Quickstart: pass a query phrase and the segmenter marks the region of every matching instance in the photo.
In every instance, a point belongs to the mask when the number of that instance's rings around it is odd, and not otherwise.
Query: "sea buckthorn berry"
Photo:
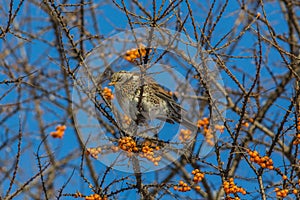
[[[229,181],[224,181],[223,186],[224,190],[227,195],[230,194],[242,193],[244,196],[246,193],[246,191],[242,188],[235,185],[234,180],[233,178],[230,178]]]
[[[202,190],[201,189],[201,187],[199,186],[195,186],[195,190],[198,191]]]
[[[293,145],[297,145],[300,144],[300,134],[299,132],[296,136],[296,138],[293,142]],[[297,126],[298,131],[300,131],[300,125],[299,128]]]
[[[101,152],[101,148],[99,147],[95,148],[87,148],[86,153],[87,155],[91,155],[91,158],[92,156],[95,160],[96,159],[98,158],[98,154],[102,153]]]
[[[159,161],[163,158],[161,156],[157,155],[157,151],[161,150],[159,149],[161,148],[154,143],[149,142],[151,141],[146,140],[142,145],[140,154],[139,155],[140,157],[145,158],[150,161],[153,162],[154,165],[157,166],[159,165]]]
[[[187,129],[181,129],[179,136],[179,140],[183,142],[185,142],[191,139],[191,135],[193,133],[189,130]]]
[[[87,196],[86,195],[85,200],[106,200],[107,199],[105,196],[103,199],[100,195],[96,194],[91,194],[93,195]]]
[[[224,132],[225,126],[223,125],[215,125],[215,129],[221,132],[222,134]]]
[[[112,90],[110,88],[104,87],[102,93],[103,96],[108,100],[112,100],[114,97],[113,93],[112,95]]]
[[[82,195],[78,190],[74,195],[75,198],[78,198],[83,197],[83,193]]]
[[[125,55],[122,57],[126,60],[130,62],[135,62],[137,58],[143,57],[146,56],[147,51],[144,45],[140,45],[139,48],[134,48],[126,51]],[[152,50],[148,51],[151,52],[151,51]]]
[[[119,147],[117,146],[111,146],[112,151],[115,152],[119,151]]]
[[[276,192],[280,190],[280,188],[275,188],[274,191]]]
[[[293,189],[293,194],[298,194],[298,190],[297,189]]]
[[[194,174],[193,181],[194,183],[198,183],[198,182],[202,181],[203,177],[204,179],[204,174],[199,171],[201,170],[198,169],[196,169],[192,171],[193,176]]]
[[[288,189],[284,189],[276,188],[273,190],[276,192],[276,196],[279,197],[283,198],[287,196],[288,194]]]
[[[249,123],[247,122],[242,122],[242,126],[247,127],[249,127]]]
[[[130,137],[123,137],[125,138],[120,138],[119,141],[118,146],[123,150],[129,152],[127,153],[137,152],[138,150],[137,145],[136,147],[136,142]],[[131,155],[133,154],[128,154],[128,156]]]
[[[215,145],[214,144],[214,137],[213,133],[212,128],[209,127],[209,118],[204,118],[199,120],[198,119],[197,126],[198,128],[202,128],[203,130],[203,134],[205,138],[207,143],[211,146]],[[216,125],[214,126],[215,130],[216,130],[222,133],[224,132],[225,127],[222,125]]]
[[[63,136],[66,129],[66,126],[64,125],[59,125],[57,126],[56,127],[56,131],[55,132],[51,132],[50,135],[54,138],[60,138],[60,140]]]
[[[192,187],[188,186],[188,184],[181,180],[180,180],[178,185],[173,187],[175,191],[176,190],[183,192],[186,192],[191,190],[191,188]]]
[[[125,114],[122,120],[125,124],[130,125],[131,121],[131,118],[126,115]]]
[[[255,151],[247,150],[247,154],[248,153],[250,157],[250,161],[253,162],[257,163],[258,164],[263,168],[267,168],[271,170],[275,169],[274,168],[273,164],[273,160],[267,156],[261,157],[257,151]]]

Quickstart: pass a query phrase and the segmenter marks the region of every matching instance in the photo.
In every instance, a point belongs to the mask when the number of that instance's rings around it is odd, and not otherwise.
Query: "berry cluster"
[[[181,180],[180,180],[178,185],[173,187],[173,189],[181,192],[186,192],[191,190],[191,188],[192,187],[188,186],[188,184]]]
[[[56,131],[55,132],[51,132],[50,135],[54,138],[62,138],[66,129],[66,126],[64,125],[59,125],[57,126],[56,127]]]
[[[243,120],[241,123],[242,126],[247,128],[248,126],[249,128],[249,123],[248,122]],[[238,126],[237,124],[236,127]]]
[[[252,151],[248,149],[247,148],[247,152],[250,156],[250,161],[253,162],[257,163],[258,164],[263,168],[267,168],[271,170],[275,169],[274,168],[273,164],[273,160],[267,156],[261,157],[257,151]]]
[[[214,145],[213,139],[213,135],[211,129],[209,127],[209,119],[207,118],[203,118],[202,120],[198,120],[197,125],[199,128],[203,128],[204,132],[204,136],[206,140],[207,143],[212,146]]]
[[[105,98],[110,101],[111,100],[114,98],[114,94],[113,96],[112,91],[110,88],[104,87],[102,93],[102,94],[104,97]]]
[[[130,62],[135,62],[137,58],[143,57],[145,56],[147,52],[146,48],[142,45],[140,45],[139,49],[135,48],[131,49],[126,51],[125,55],[122,57],[126,60]]]
[[[293,143],[293,145],[297,145],[300,144],[300,133],[298,133],[297,132],[296,138]],[[300,117],[298,117],[297,122],[297,131],[299,131],[300,132]]]
[[[297,132],[295,140],[293,141],[293,145],[297,145],[300,144],[300,133],[298,133]],[[297,120],[297,124],[296,128],[298,132],[300,131],[300,117],[298,117]]]
[[[111,150],[114,152],[117,152],[121,149],[117,146],[111,146]]]
[[[80,193],[81,192],[77,192],[73,195],[71,195],[75,198],[85,198],[85,200],[108,200],[108,199],[105,195],[102,197],[98,194],[93,194],[89,196],[86,196]]]
[[[207,118],[203,118],[202,120],[198,120],[197,125],[199,128],[203,128],[203,133],[207,143],[212,146],[214,145],[214,138],[211,128],[209,128],[209,119]],[[222,125],[215,125],[215,129],[221,132],[222,134],[224,131],[225,127]]]
[[[85,200],[108,200],[108,198],[106,196],[102,197],[100,195],[96,194],[91,194],[93,195],[87,196],[86,195]]]
[[[200,182],[204,177],[204,173],[201,173],[199,169],[195,169],[192,171],[193,177],[193,181],[195,184],[192,184],[192,186],[196,191],[200,191],[201,189],[202,188],[198,185],[194,185],[196,184]],[[186,192],[191,190],[191,186],[190,186],[186,183],[184,181],[180,180],[178,185],[176,185],[173,187],[175,191],[176,190],[182,192]]]
[[[227,200],[240,200],[240,198],[238,197],[232,197],[228,196],[224,199]]]
[[[179,136],[179,140],[183,142],[184,142],[188,141],[191,137],[192,132],[190,130],[186,129],[181,129]]]
[[[160,147],[149,141],[145,141],[142,146],[141,153],[140,152],[140,157],[145,158],[154,163],[155,166],[158,166],[160,159],[161,161],[161,156],[157,156],[155,157],[154,153],[155,149],[156,151],[160,150]]]
[[[219,131],[221,132],[219,133],[223,133],[225,128],[225,126],[223,125],[215,125],[215,129]]]
[[[91,155],[91,158],[92,156],[95,160],[96,159],[98,158],[98,154],[102,153],[101,152],[101,148],[99,147],[95,148],[87,148],[86,153],[87,155]]]
[[[229,181],[224,181],[223,187],[225,192],[228,196],[230,194],[242,193],[244,196],[246,193],[245,189],[242,188],[235,185],[234,180],[233,178],[230,178]]]
[[[274,192],[275,191],[276,192],[276,196],[279,197],[283,198],[287,196],[289,191],[287,190],[289,189],[285,189],[275,188]]]
[[[273,190],[276,192],[276,196],[280,198],[282,198],[286,197],[289,193],[292,194],[297,195],[299,194],[299,190],[295,188],[289,191],[290,190],[286,188],[288,186],[286,185],[285,185],[285,189],[277,188],[277,187]],[[285,180],[289,179],[288,178],[286,175],[282,175],[282,179]],[[298,181],[298,185],[300,185],[300,178]]]
[[[192,171],[193,176],[194,174],[193,181],[194,183],[198,183],[198,182],[202,181],[202,180],[204,177],[204,173],[201,173],[199,169],[196,169]]]
[[[141,146],[142,147],[138,147],[137,143],[130,137],[126,137],[119,139],[119,141],[118,146],[112,146],[111,149],[114,152],[116,152],[120,150],[121,149],[127,152],[128,153],[127,156],[132,156],[132,153],[138,153],[139,151],[139,155],[141,158],[145,158],[150,161],[154,163],[155,166],[158,166],[159,162],[162,158],[163,157],[155,155],[155,151],[159,151],[160,149],[161,148],[154,143],[149,141],[145,141]]]
[[[130,125],[131,121],[131,118],[126,115],[124,115],[123,120],[124,123],[128,125]]]
[[[124,137],[119,139],[118,146],[123,150],[128,152],[128,156],[129,156],[133,153],[131,152],[137,152],[138,150],[136,143],[131,137]]]
[[[300,134],[299,132],[296,136],[296,138],[293,142],[294,145],[296,145],[300,144]]]
[[[197,125],[200,129],[202,126],[204,128],[208,128],[209,123],[209,119],[208,118],[204,118],[201,120],[202,119],[198,120]]]

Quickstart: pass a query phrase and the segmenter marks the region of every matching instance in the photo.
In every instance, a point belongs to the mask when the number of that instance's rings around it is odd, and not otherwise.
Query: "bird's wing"
[[[163,87],[156,83],[151,83],[155,89],[155,91],[158,91],[154,94],[157,96],[160,98],[161,98],[171,105],[173,109],[177,111],[178,113],[181,110],[185,111],[185,109],[179,105],[176,101],[177,101],[177,97],[170,94],[171,93],[163,88]]]

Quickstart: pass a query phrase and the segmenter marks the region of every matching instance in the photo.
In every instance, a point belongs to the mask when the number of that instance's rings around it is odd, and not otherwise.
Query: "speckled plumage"
[[[158,84],[154,80],[147,76],[143,77],[138,73],[131,72],[125,71],[120,71],[113,74],[111,78],[111,83],[108,85],[114,85],[117,100],[126,115],[130,116],[137,124],[141,124],[145,122],[145,120],[152,119],[158,119],[166,121],[173,124],[174,122],[183,123],[183,125],[190,129],[194,129],[197,127],[190,122],[186,120],[182,119],[181,114],[182,108],[169,93]]]

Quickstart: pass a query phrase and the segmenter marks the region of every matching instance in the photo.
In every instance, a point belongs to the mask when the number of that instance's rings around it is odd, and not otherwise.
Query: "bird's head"
[[[115,72],[111,77],[111,82],[107,85],[111,85],[110,86],[118,84],[122,84],[126,82],[132,78],[133,74],[130,72],[122,70],[123,71]]]

